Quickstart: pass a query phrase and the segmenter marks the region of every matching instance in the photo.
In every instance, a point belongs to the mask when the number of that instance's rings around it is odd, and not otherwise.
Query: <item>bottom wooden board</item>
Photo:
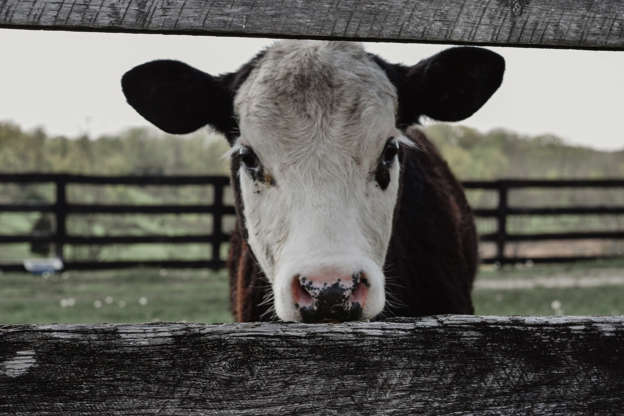
[[[172,323],[97,325],[0,325],[0,414],[23,415],[168,415],[349,414],[516,415],[539,414],[624,414],[624,317],[565,317],[547,318],[523,317],[438,316],[415,319],[397,319],[387,322],[332,324],[261,323],[213,325]]]

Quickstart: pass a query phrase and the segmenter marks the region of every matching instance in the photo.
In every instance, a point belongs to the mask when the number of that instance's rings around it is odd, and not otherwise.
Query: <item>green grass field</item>
[[[592,288],[540,288],[520,290],[502,290],[478,289],[473,292],[473,298],[475,306],[475,313],[481,315],[536,315],[540,316],[563,315],[624,315],[624,286],[601,286]]]
[[[232,320],[229,311],[227,272],[191,271],[164,271],[148,269],[98,272],[68,272],[47,277],[31,275],[24,273],[7,273],[0,276],[0,323],[77,323],[165,321],[228,322]]]
[[[96,272],[68,272],[46,277],[20,273],[0,274],[0,323],[8,324],[25,323],[90,323],[115,322],[183,321],[213,323],[233,321],[229,311],[227,272],[137,269],[133,270]],[[611,286],[585,288],[573,287],[569,288],[499,289],[476,289],[473,294],[477,315],[613,315],[624,314],[624,286]],[[565,276],[589,277],[607,274],[624,276],[623,261],[585,265],[543,266],[497,269],[484,267],[479,279],[510,280]]]

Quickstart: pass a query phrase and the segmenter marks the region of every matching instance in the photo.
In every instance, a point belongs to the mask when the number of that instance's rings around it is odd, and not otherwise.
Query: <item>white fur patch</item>
[[[398,192],[399,170],[397,159],[391,167],[389,187],[381,189],[375,179],[375,171],[388,137],[397,137],[401,143],[408,142],[395,127],[396,91],[383,70],[372,61],[360,45],[346,42],[282,41],[270,47],[238,91],[235,102],[241,134],[235,146],[251,146],[264,168],[276,180],[274,185],[254,181],[243,166],[238,173],[250,246],[273,287],[275,312],[282,320],[301,320],[292,300],[291,283],[295,275],[309,275],[329,267],[347,276],[363,270],[370,284],[368,297],[363,312],[363,319],[372,318],[382,310],[385,302],[385,280],[382,269],[391,233],[393,214]]]

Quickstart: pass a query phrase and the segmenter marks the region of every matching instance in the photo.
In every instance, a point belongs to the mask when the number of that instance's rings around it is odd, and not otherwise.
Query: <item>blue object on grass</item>
[[[51,274],[59,271],[63,269],[63,263],[61,259],[57,258],[42,258],[38,259],[25,259],[23,262],[24,268],[28,271],[34,274]]]

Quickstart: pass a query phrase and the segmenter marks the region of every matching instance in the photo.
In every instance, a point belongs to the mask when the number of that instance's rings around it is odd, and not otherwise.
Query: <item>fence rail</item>
[[[508,415],[615,415],[624,408],[624,317],[509,317],[437,316],[431,317],[394,319],[388,322],[366,322],[331,324],[259,323],[213,325],[176,323],[69,325],[0,325],[0,414],[33,415],[148,415],[251,414],[430,415],[451,414]]]
[[[114,269],[142,266],[147,267],[174,268],[205,268],[218,269],[224,267],[225,261],[220,257],[221,245],[229,241],[229,235],[222,232],[222,223],[224,215],[235,215],[234,206],[224,204],[223,198],[224,187],[229,186],[229,178],[222,176],[94,176],[63,174],[0,174],[0,183],[34,184],[51,183],[55,185],[55,204],[0,204],[0,212],[33,212],[52,213],[55,218],[55,232],[42,235],[29,234],[11,235],[0,235],[0,244],[33,243],[54,243],[56,257],[64,260],[64,247],[68,245],[96,245],[165,243],[171,244],[206,243],[211,245],[212,256],[206,254],[205,259],[189,260],[135,260],[113,261],[64,261],[64,269],[69,270]],[[147,235],[93,236],[72,235],[67,233],[67,215],[104,214],[206,214],[212,216],[213,230],[209,234],[175,235],[155,234]],[[198,185],[211,186],[214,191],[213,203],[208,205],[163,204],[159,205],[95,204],[75,204],[68,201],[66,190],[69,185],[92,185],[165,186]],[[24,270],[23,265],[18,263],[0,264],[0,270],[9,271],[17,271]]]
[[[509,216],[568,215],[615,215],[624,213],[624,206],[579,206],[557,207],[514,207],[509,205],[509,193],[513,190],[533,188],[552,189],[573,188],[599,188],[603,189],[624,188],[624,179],[576,179],[572,180],[530,179],[504,179],[491,181],[466,181],[462,184],[466,190],[483,189],[498,192],[498,203],[496,208],[490,209],[474,208],[475,216],[485,218],[496,218],[497,228],[495,232],[479,235],[480,241],[492,242],[496,243],[496,255],[492,257],[481,258],[482,263],[491,263],[503,264],[533,262],[538,263],[548,263],[606,259],[617,257],[612,255],[592,256],[566,256],[530,257],[508,256],[505,252],[505,248],[508,242],[518,242],[560,240],[617,239],[624,239],[624,230],[614,231],[576,231],[557,233],[508,233],[507,228],[507,221]]]
[[[222,268],[226,262],[220,256],[222,244],[229,242],[229,235],[223,231],[223,216],[235,214],[235,209],[223,200],[224,189],[229,186],[229,179],[224,176],[92,176],[61,174],[0,174],[0,183],[27,184],[50,183],[55,185],[55,202],[51,204],[0,204],[0,212],[37,212],[54,214],[56,226],[54,232],[39,234],[0,235],[0,244],[35,243],[54,243],[57,258],[64,259],[64,246],[72,245],[152,244],[156,243],[179,244],[197,243],[210,244],[212,255],[198,260],[177,260],[69,261],[64,262],[65,269],[94,269],[121,268],[137,266],[157,267]],[[480,241],[496,243],[496,255],[480,259],[485,263],[505,264],[521,262],[563,262],[609,258],[614,256],[570,256],[526,257],[510,256],[505,253],[505,246],[511,242],[600,239],[624,239],[624,230],[606,231],[578,231],[555,233],[508,233],[507,228],[508,216],[569,215],[605,215],[624,214],[624,206],[515,207],[509,206],[508,195],[513,190],[529,188],[624,188],[624,179],[603,179],[599,180],[519,180],[467,181],[462,184],[468,190],[480,189],[498,192],[498,205],[494,208],[474,208],[476,217],[496,219],[496,232],[480,234]],[[72,215],[99,214],[118,214],[195,214],[210,215],[213,220],[213,231],[207,234],[179,235],[174,236],[161,234],[149,235],[88,236],[67,234],[67,216]],[[67,186],[84,184],[97,186],[110,185],[149,186],[168,185],[201,185],[214,187],[214,199],[212,204],[200,205],[167,204],[157,205],[95,204],[72,203],[67,197]],[[16,263],[0,264],[0,270],[10,271],[23,270],[23,265]]]
[[[236,0],[220,1],[188,0],[83,0],[79,2],[50,0],[2,0],[0,4],[0,28],[44,29],[112,32],[147,33],[333,39],[398,42],[417,42],[547,47],[618,50],[624,50],[624,3],[619,0],[584,1],[566,0],[532,1],[526,0],[451,0],[441,1],[419,0],[319,0],[311,1],[289,0]]]

